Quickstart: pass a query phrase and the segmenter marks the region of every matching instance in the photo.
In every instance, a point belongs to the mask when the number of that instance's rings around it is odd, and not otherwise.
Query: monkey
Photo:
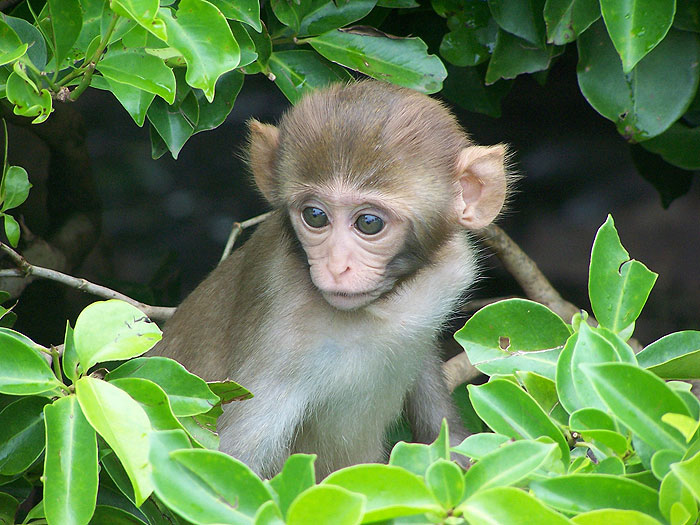
[[[387,461],[385,432],[405,413],[416,442],[431,443],[447,418],[453,447],[469,435],[462,425],[444,381],[436,338],[477,277],[477,256],[468,231],[483,228],[498,216],[506,198],[509,175],[506,145],[482,146],[473,144],[446,106],[427,95],[383,82],[366,80],[332,85],[306,96],[283,115],[277,126],[249,120],[248,162],[255,184],[274,211],[242,246],[231,254],[184,300],[166,326],[154,353],[172,358],[207,380],[234,379],[253,392],[253,399],[226,405],[219,422],[220,449],[246,463],[257,474],[268,479],[280,471],[288,455],[299,452],[317,454],[315,467],[318,477],[356,463]]]

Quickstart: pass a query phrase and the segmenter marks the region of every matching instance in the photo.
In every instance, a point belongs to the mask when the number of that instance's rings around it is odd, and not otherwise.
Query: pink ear
[[[278,130],[275,126],[262,123],[252,118],[248,123],[250,132],[249,139],[249,158],[250,166],[254,176],[255,183],[264,196],[269,202],[274,203],[274,192],[276,185],[274,174],[274,167],[279,141],[279,134]]]
[[[457,170],[460,193],[457,205],[458,221],[466,228],[474,230],[482,228],[490,224],[497,216],[505,203],[507,185],[505,161],[506,157],[506,148],[503,144],[494,146],[471,146],[462,150],[458,163]]]

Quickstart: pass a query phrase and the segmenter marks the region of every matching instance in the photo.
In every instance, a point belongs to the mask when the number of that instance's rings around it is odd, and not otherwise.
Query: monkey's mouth
[[[352,310],[360,308],[369,304],[375,300],[381,293],[376,290],[372,290],[367,292],[355,293],[336,291],[321,291],[324,298],[330,305],[340,310]]]

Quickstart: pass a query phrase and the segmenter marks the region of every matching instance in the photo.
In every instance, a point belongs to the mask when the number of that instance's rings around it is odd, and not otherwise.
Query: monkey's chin
[[[372,303],[380,294],[377,292],[355,293],[333,292],[321,291],[322,295],[328,304],[339,310],[347,311],[359,309]]]

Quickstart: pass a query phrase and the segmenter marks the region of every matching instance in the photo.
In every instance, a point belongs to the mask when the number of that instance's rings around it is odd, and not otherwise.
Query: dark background
[[[625,248],[636,258],[661,275],[637,324],[636,337],[644,344],[673,331],[699,328],[700,295],[699,248],[700,234],[700,190],[696,181],[688,194],[674,201],[665,211],[654,188],[636,173],[627,144],[616,132],[614,125],[596,113],[583,98],[576,83],[575,54],[569,53],[552,68],[544,87],[529,77],[518,78],[502,103],[503,116],[499,119],[455,109],[461,122],[478,144],[506,142],[514,152],[514,165],[522,176],[508,212],[499,223],[540,267],[566,299],[590,311],[587,295],[587,278],[590,249],[596,230],[611,212]],[[222,127],[191,137],[175,162],[168,153],[158,160],[151,160],[148,125],[138,128],[111,94],[89,89],[75,105],[85,120],[95,182],[102,201],[102,233],[100,241],[76,274],[156,304],[175,305],[217,264],[233,221],[241,221],[265,211],[265,204],[250,186],[248,172],[239,157],[249,117],[273,123],[289,104],[272,82],[259,75],[247,78],[231,114]],[[35,282],[24,294],[17,309],[20,318],[16,327],[44,344],[62,342],[66,316],[73,320],[82,307],[96,299],[48,282]],[[10,128],[10,163],[24,165],[34,186],[30,199],[21,210],[30,228],[39,232],[50,219],[42,208],[48,153],[44,145],[24,128]],[[522,293],[493,257],[484,257],[485,276],[475,287],[475,297],[497,297]]]

